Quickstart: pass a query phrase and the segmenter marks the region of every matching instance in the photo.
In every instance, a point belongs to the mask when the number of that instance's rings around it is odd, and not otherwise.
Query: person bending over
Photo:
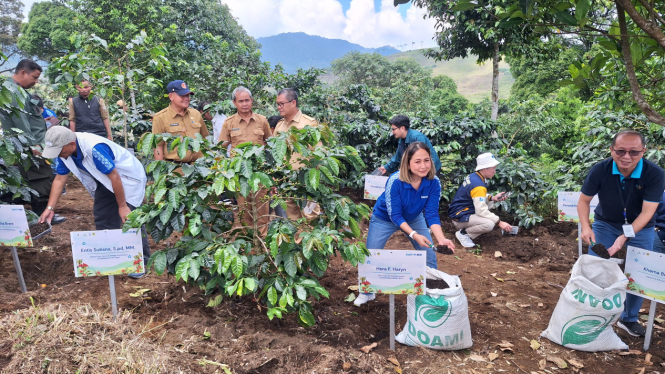
[[[414,142],[403,153],[399,171],[391,175],[386,184],[386,188],[375,204],[370,222],[366,246],[369,249],[383,249],[385,245],[393,233],[400,230],[407,236],[415,249],[427,251],[427,266],[437,270],[436,254],[432,246],[432,239],[428,225],[440,245],[447,246],[454,251],[454,243],[450,240],[445,238],[441,228],[440,219],[438,212],[441,193],[441,187],[439,179],[435,176],[435,168],[432,161],[429,148],[424,142]],[[374,294],[361,293],[355,301],[354,305],[359,306],[375,298]]]

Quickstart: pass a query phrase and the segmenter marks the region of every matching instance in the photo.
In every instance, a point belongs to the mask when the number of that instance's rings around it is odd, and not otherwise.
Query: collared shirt
[[[104,174],[107,175],[115,169],[115,156],[110,147],[107,144],[101,143],[94,146],[92,152],[94,164],[99,171]],[[79,143],[77,138],[76,143],[76,154],[71,156],[74,162],[78,168],[85,171],[89,174],[91,173],[83,166],[83,153],[80,148]],[[68,175],[70,171],[63,161],[58,157],[55,158],[56,168],[56,173],[59,175]]]
[[[317,120],[312,117],[303,114],[299,109],[297,113],[291,121],[287,122],[286,118],[282,118],[277,124],[274,131],[275,134],[288,131],[291,127],[295,127],[298,129],[302,129],[306,126],[314,127],[318,126]],[[297,153],[293,153],[290,162],[294,170],[300,169],[303,165],[302,163],[295,161],[302,156]]]
[[[260,145],[266,145],[265,141],[272,135],[266,117],[256,113],[252,113],[249,122],[245,121],[240,115],[236,113],[224,121],[219,141],[226,142],[230,142],[233,148],[237,147],[240,143],[251,142]]]
[[[425,143],[428,147],[430,151],[430,157],[436,172],[438,172],[441,167],[441,162],[429,139],[423,134],[417,130],[409,129],[405,138],[399,139],[398,149],[389,162],[384,167],[387,171],[387,173],[391,173],[399,169],[403,153],[410,144],[419,141]]]
[[[388,222],[392,221],[396,226],[400,226],[404,222],[410,222],[416,219],[420,214],[424,214],[426,221],[429,226],[436,224],[440,225],[440,219],[438,211],[441,192],[441,186],[438,176],[431,180],[423,178],[418,189],[414,189],[411,184],[404,182],[399,179],[399,172],[394,172],[387,181],[384,193],[378,198],[373,210],[373,214],[378,218]]]
[[[209,135],[203,119],[199,111],[192,108],[186,108],[184,116],[178,114],[170,105],[154,115],[153,119],[152,134],[170,133],[172,135],[187,136],[195,139],[195,134],[199,133],[204,138]],[[177,147],[172,152],[165,148],[165,159],[173,161],[192,162],[201,156],[201,152],[192,153],[189,149],[184,159],[180,159],[177,153]]]
[[[489,219],[497,224],[500,218],[488,210],[494,206],[491,200],[491,196],[487,192],[487,187],[485,178],[477,171],[467,176],[450,203],[448,210],[448,216],[455,221],[462,222],[468,222],[471,215],[475,214],[478,216]]]
[[[632,223],[642,211],[642,205],[644,201],[657,203],[662,201],[665,184],[665,171],[654,163],[644,159],[640,161],[629,177],[625,177],[621,174],[612,158],[608,158],[592,167],[580,191],[587,196],[599,195],[599,203],[595,210],[595,219],[609,223],[619,229],[624,222],[624,203],[625,205],[627,222]],[[645,227],[650,228],[654,226],[655,215]]]
[[[100,117],[104,120],[109,120],[109,115],[108,110],[104,100],[100,97],[98,98]],[[68,100],[69,120],[72,121],[76,121],[76,115],[73,100]],[[94,95],[90,94],[87,99],[80,98],[86,102],[93,99]]]

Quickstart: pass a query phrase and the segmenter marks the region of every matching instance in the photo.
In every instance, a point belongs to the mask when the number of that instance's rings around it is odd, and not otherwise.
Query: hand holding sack
[[[612,326],[619,318],[624,309],[624,302],[628,280],[615,262],[588,255],[582,255],[574,265],[570,280],[562,292],[553,313],[548,328],[540,335],[569,349],[592,352],[629,349],[615,333]]]
[[[428,280],[444,280],[450,287],[445,289],[427,289],[426,295],[407,295],[407,323],[403,330],[396,337],[397,342],[411,346],[419,346],[436,350],[459,350],[468,348],[472,346],[471,330],[468,315],[468,306],[467,299],[463,291],[459,278],[428,267],[426,276]]]

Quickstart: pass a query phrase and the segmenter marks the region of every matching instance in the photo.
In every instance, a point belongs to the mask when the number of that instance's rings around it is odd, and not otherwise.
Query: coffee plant
[[[326,272],[331,256],[338,255],[355,266],[369,254],[363,242],[359,222],[369,217],[370,209],[334,192],[341,182],[339,175],[345,170],[363,170],[364,164],[354,147],[331,147],[331,132],[324,126],[299,130],[293,128],[268,140],[264,147],[249,142],[238,145],[229,158],[219,146],[210,148],[206,140],[150,134],[144,135],[137,148],[148,157],[156,145],[163,141],[182,156],[188,151],[203,152],[203,156],[191,165],[184,164],[179,172],[178,165],[164,161],[155,161],[149,164],[146,171],[154,182],[145,192],[149,202],[131,213],[125,227],[139,227],[144,224],[156,243],[166,239],[175,231],[183,236],[173,247],[153,253],[148,266],[160,275],[166,271],[178,280],[197,285],[210,297],[208,305],[212,307],[219,305],[223,299],[250,295],[270,319],[296,312],[298,322],[304,326],[315,325],[311,302],[313,298],[328,297],[328,293],[317,280]],[[303,208],[308,201],[317,201],[323,212],[318,218],[294,220],[273,217],[265,237],[259,234],[257,206],[269,198],[260,193],[274,187],[271,206],[285,206],[290,199]],[[241,195],[247,199],[249,207],[242,213],[252,215],[253,226],[243,226],[228,207],[219,203],[219,197],[223,192]],[[305,165],[297,170],[291,166],[292,157]]]

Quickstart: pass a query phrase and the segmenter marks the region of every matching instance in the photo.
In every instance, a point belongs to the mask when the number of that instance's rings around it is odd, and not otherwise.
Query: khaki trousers
[[[243,226],[253,227],[255,218],[259,219],[258,220],[258,228],[261,236],[266,236],[268,229],[268,225],[270,220],[269,213],[269,207],[270,201],[267,189],[260,189],[255,193],[250,191],[246,199],[241,194],[237,194],[238,212],[242,219]],[[255,203],[257,212],[255,217],[253,213],[254,205]]]
[[[464,229],[472,240],[481,235],[489,232],[493,230],[495,224],[492,220],[478,216],[474,214],[469,217],[469,222],[461,222],[453,221],[454,226],[459,230]]]

